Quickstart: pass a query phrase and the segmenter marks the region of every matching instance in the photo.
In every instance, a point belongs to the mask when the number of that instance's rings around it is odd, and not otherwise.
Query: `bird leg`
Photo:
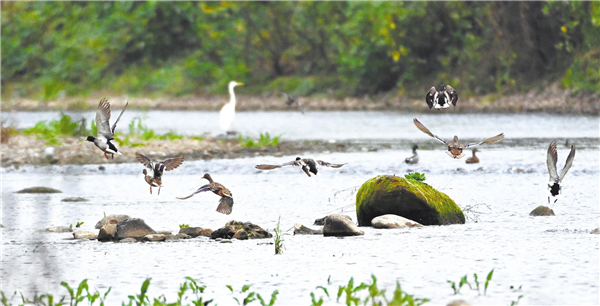
[[[160,195],[161,186],[159,186],[158,195]]]
[[[112,159],[114,159],[114,154],[111,154]]]
[[[104,155],[107,160],[110,158],[108,157],[106,152],[104,152]]]
[[[150,186],[150,194],[152,194],[152,186]]]

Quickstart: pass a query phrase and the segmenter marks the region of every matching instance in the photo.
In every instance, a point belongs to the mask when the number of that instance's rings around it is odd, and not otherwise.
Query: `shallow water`
[[[357,281],[369,281],[371,273],[377,276],[379,287],[392,290],[397,280],[409,294],[432,299],[432,304],[443,304],[460,297],[474,304],[508,304],[524,293],[521,304],[599,304],[600,250],[599,236],[588,233],[600,224],[600,175],[598,118],[542,115],[491,115],[466,137],[478,138],[492,136],[498,126],[520,137],[482,148],[480,164],[468,165],[462,160],[451,160],[434,141],[415,129],[407,138],[410,120],[401,127],[386,113],[354,113],[350,115],[355,125],[363,124],[357,119],[373,116],[372,126],[397,126],[398,136],[386,136],[389,130],[370,138],[383,142],[416,140],[429,149],[420,151],[421,163],[408,166],[401,161],[410,154],[409,148],[357,153],[314,153],[305,155],[333,162],[348,162],[342,169],[323,169],[318,177],[309,178],[293,167],[262,173],[252,167],[258,163],[279,163],[290,160],[294,156],[184,162],[180,168],[166,174],[160,196],[149,194],[138,164],[105,164],[106,171],[98,171],[98,165],[36,166],[2,169],[2,290],[11,291],[67,293],[60,286],[61,280],[74,284],[88,277],[90,286],[105,290],[112,286],[108,304],[116,304],[137,291],[145,278],[152,277],[149,296],[166,294],[170,301],[187,275],[207,285],[209,294],[220,304],[227,305],[233,301],[225,285],[253,284],[252,289],[264,296],[279,289],[277,305],[310,304],[310,295],[331,276],[332,288],[345,284],[352,276]],[[177,232],[179,223],[216,229],[231,219],[252,222],[272,231],[280,215],[283,230],[299,223],[312,227],[313,220],[335,212],[346,213],[354,218],[354,191],[365,181],[378,174],[403,175],[409,171],[425,172],[428,183],[451,197],[461,206],[481,204],[478,223],[471,219],[465,225],[435,226],[414,229],[382,230],[363,228],[365,236],[346,238],[325,238],[321,236],[285,236],[285,254],[275,256],[273,245],[258,245],[268,240],[235,241],[228,245],[199,238],[174,242],[125,244],[64,240],[72,234],[45,233],[40,230],[53,225],[69,225],[84,220],[83,229],[91,229],[104,214],[126,214],[144,219],[153,229]],[[529,212],[539,205],[547,205],[546,188],[548,177],[545,162],[547,143],[553,137],[562,142],[567,138],[578,147],[575,161],[563,183],[563,198],[550,206],[557,214],[553,217],[529,217]],[[211,194],[197,195],[184,202],[174,197],[187,195],[201,184],[198,176],[209,171],[214,179],[232,190],[236,202],[232,215],[226,216],[215,212],[218,198]],[[463,275],[477,273],[482,280],[491,269],[495,271],[486,297],[464,287],[456,297],[446,280],[458,281]],[[419,119],[435,131],[434,119],[479,122],[481,115],[445,115],[434,117],[419,115]],[[49,195],[14,194],[18,189],[39,185],[57,188],[65,193]],[[365,125],[360,132],[342,130],[336,139],[368,139],[366,131],[377,128]],[[515,117],[526,118],[533,133],[504,124],[518,121]],[[72,196],[84,196],[90,202],[68,203],[59,200]],[[568,148],[561,144],[558,153],[560,170],[568,153]],[[330,115],[344,127],[349,124],[341,112]],[[269,113],[280,122],[291,113]],[[522,293],[511,292],[510,285],[523,287]],[[575,124],[584,126],[580,132],[566,127]],[[325,134],[315,130],[316,138],[327,139]]]

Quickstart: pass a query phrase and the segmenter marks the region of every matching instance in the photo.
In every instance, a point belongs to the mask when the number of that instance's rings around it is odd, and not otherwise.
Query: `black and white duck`
[[[438,91],[434,86],[430,89],[426,96],[426,101],[430,109],[433,107],[439,110],[441,109],[448,108],[452,103],[455,107],[458,99],[458,93],[449,85],[441,84]]]
[[[549,178],[548,191],[549,189],[548,203],[550,203],[550,198],[554,199],[553,204],[558,200],[558,196],[562,193],[561,188],[561,183],[566,174],[572,165],[575,154],[576,149],[574,145],[571,145],[571,149],[566,161],[565,165],[560,174],[558,176],[557,167],[557,149],[556,144],[553,140],[548,147],[547,158],[547,165],[549,173]]]
[[[162,186],[162,176],[165,171],[170,171],[175,169],[182,164],[184,158],[183,156],[167,159],[161,162],[153,163],[151,159],[140,153],[136,152],[136,159],[148,168],[142,171],[145,180],[150,186],[150,194],[152,194],[152,187],[158,187],[158,195],[160,195],[160,191]]]
[[[278,165],[260,164],[255,166],[256,169],[263,170],[270,170],[283,167],[284,166],[295,166],[299,167],[311,178],[310,172],[317,176],[318,170],[317,165],[321,166],[325,166],[333,168],[339,168],[346,164],[334,164],[320,160],[316,160],[309,158],[302,158],[298,157],[293,161],[292,161]]]
[[[207,179],[210,183],[200,187],[194,192],[190,195],[186,197],[178,197],[176,199],[185,200],[195,195],[195,194],[207,191],[210,191],[221,197],[219,204],[216,211],[227,215],[231,214],[234,201],[231,192],[220,183],[214,182],[210,174],[206,173],[201,179]]]
[[[405,163],[410,164],[417,164],[419,161],[419,157],[417,151],[418,147],[419,148],[417,144],[413,145],[412,150],[413,155],[405,159]]]
[[[431,137],[446,145],[448,149],[446,152],[449,156],[455,159],[459,159],[464,156],[463,149],[477,146],[485,144],[489,144],[497,142],[505,138],[503,133],[502,133],[495,136],[482,141],[478,143],[464,144],[459,144],[457,136],[454,136],[453,141],[449,142],[435,135],[421,123],[415,118],[413,121],[417,128]]]
[[[94,145],[104,152],[104,156],[108,159],[108,155],[109,153],[114,160],[114,154],[123,155],[111,141],[114,140],[114,133],[117,124],[128,105],[128,101],[117,119],[111,127],[109,122],[111,115],[111,108],[110,104],[106,98],[102,98],[99,103],[96,115],[97,137],[88,136],[86,140],[94,143]]]

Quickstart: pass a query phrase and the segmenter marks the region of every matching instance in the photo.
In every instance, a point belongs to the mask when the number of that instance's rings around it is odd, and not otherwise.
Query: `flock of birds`
[[[116,126],[128,105],[128,101],[116,121],[111,126],[109,122],[111,117],[111,106],[106,98],[101,98],[96,113],[97,136],[88,136],[86,140],[92,143],[104,153],[105,158],[109,160],[108,153],[113,160],[115,154],[123,155],[113,143]],[[162,177],[165,171],[170,171],[179,167],[183,162],[183,156],[168,159],[158,162],[154,162],[143,154],[136,152],[136,159],[146,167],[142,172],[145,180],[150,185],[150,194],[152,194],[152,187],[158,187],[158,196],[162,185]],[[548,203],[552,197],[555,203],[561,193],[561,183],[572,164],[575,154],[575,146],[572,145],[564,167],[559,175],[557,171],[557,149],[556,144],[553,140],[549,146],[547,154],[547,165],[550,177]],[[475,143],[463,144],[459,143],[459,138],[455,135],[452,141],[448,141],[434,134],[416,118],[412,121],[418,129],[446,146],[446,152],[452,159],[459,159],[465,156],[464,149],[498,142],[505,138],[503,132],[497,135]],[[223,185],[214,181],[210,174],[206,173],[200,178],[208,180],[208,184],[203,185],[187,197],[176,197],[181,200],[186,200],[199,193],[209,191],[221,197],[216,211],[228,215],[232,212],[234,202],[232,192]],[[271,170],[287,166],[299,167],[309,178],[312,174],[317,175],[319,165],[338,169],[346,164],[336,164],[310,158],[297,157],[295,160],[278,165],[266,164],[259,164],[254,167],[259,170]],[[426,102],[430,109],[434,108],[439,110],[449,108],[450,104],[456,106],[459,94],[450,86],[441,84],[438,90],[433,86],[426,95]],[[234,119],[236,102],[234,87],[244,84],[233,81],[229,83],[230,101],[221,108],[220,115],[220,126],[224,131],[228,131]],[[412,148],[413,155],[405,159],[405,163],[416,164],[420,160],[417,153],[418,145],[414,144]],[[294,98],[284,93],[289,108],[295,104],[304,115],[304,110]],[[467,159],[467,163],[478,163],[479,159],[474,155],[478,148],[474,148],[472,157]]]

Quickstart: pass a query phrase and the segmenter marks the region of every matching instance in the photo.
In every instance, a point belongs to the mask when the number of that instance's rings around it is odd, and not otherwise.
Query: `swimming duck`
[[[434,107],[439,110],[444,108],[448,108],[451,102],[455,106],[458,99],[458,93],[449,85],[441,84],[439,92],[434,86],[430,89],[426,96],[426,101],[430,109]]]
[[[556,144],[553,140],[549,146],[547,154],[547,165],[549,173],[550,181],[549,179],[548,189],[550,193],[548,197],[548,203],[550,203],[550,199],[553,198],[555,204],[558,199],[558,196],[561,192],[561,187],[560,185],[564,177],[572,165],[575,154],[576,149],[574,145],[572,145],[564,167],[559,176],[558,174],[556,165],[557,163],[557,151]]]
[[[477,148],[473,148],[475,149],[472,149],[472,157],[469,157],[466,161],[467,164],[470,164],[479,163],[479,161],[478,157],[474,154],[479,151]]]
[[[234,201],[232,197],[232,193],[220,183],[214,182],[210,174],[206,173],[201,179],[207,179],[210,183],[200,187],[200,188],[190,195],[186,197],[181,198],[177,197],[177,199],[184,200],[189,198],[196,194],[201,192],[210,191],[221,197],[219,204],[216,211],[227,215],[231,214]]]
[[[290,96],[286,93],[284,93],[282,94],[286,97],[286,101],[285,102],[288,107],[288,108],[292,108],[294,104],[297,105],[299,111],[303,114],[304,114],[304,111],[302,107],[299,103],[294,97]]]
[[[448,149],[446,152],[449,156],[455,159],[459,159],[464,156],[463,149],[480,145],[485,144],[489,144],[497,142],[504,138],[504,134],[502,133],[495,136],[487,139],[478,143],[473,143],[464,145],[458,143],[458,137],[454,136],[453,142],[449,142],[433,134],[421,123],[415,118],[413,121],[414,123],[421,131],[434,138],[448,147]]]
[[[111,115],[111,108],[110,104],[106,98],[102,98],[99,103],[96,113],[97,137],[89,136],[85,140],[95,143],[93,144],[104,152],[104,156],[109,160],[107,153],[111,155],[114,160],[114,154],[122,155],[111,141],[114,140],[114,133],[117,124],[128,105],[128,101],[119,116],[112,126],[112,128],[109,123]]]
[[[149,158],[142,154],[136,152],[135,154],[138,161],[145,165],[150,171],[149,173],[146,168],[142,172],[144,176],[145,181],[150,185],[150,194],[152,194],[152,187],[159,187],[158,194],[159,196],[162,185],[162,176],[164,171],[168,171],[173,170],[180,166],[183,161],[183,156],[178,157],[165,160],[161,162],[154,164]]]
[[[314,160],[310,158],[302,158],[298,157],[293,161],[285,163],[280,165],[276,165],[260,164],[255,166],[256,169],[263,170],[270,170],[283,167],[284,166],[297,166],[301,168],[309,177],[311,177],[310,173],[312,173],[316,176],[318,172],[317,165],[321,166],[325,166],[335,168],[339,168],[346,164],[334,164],[320,160]]]
[[[416,150],[419,148],[418,145],[414,144],[412,148],[413,155],[412,156],[405,159],[405,163],[410,164],[417,164],[419,160],[419,157]]]

